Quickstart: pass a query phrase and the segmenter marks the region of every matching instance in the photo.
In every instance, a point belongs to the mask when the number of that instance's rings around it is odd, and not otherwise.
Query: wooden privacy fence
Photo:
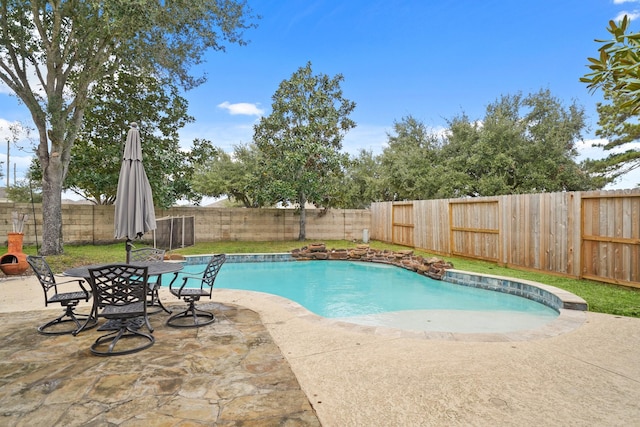
[[[414,245],[413,203],[397,203],[393,205],[392,216],[393,220],[392,221],[393,226],[392,230],[393,236],[393,241],[403,242],[404,245],[413,247]]]
[[[618,284],[640,288],[640,189],[628,190],[529,194],[479,198],[428,200],[404,202],[380,202],[372,204],[370,238],[417,248],[444,255],[455,255],[491,261],[504,265]]]

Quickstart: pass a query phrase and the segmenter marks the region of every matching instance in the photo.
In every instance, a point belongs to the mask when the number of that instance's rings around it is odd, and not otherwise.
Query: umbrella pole
[[[129,264],[130,264],[131,251],[133,244],[132,246],[132,241],[129,239],[127,239],[126,242],[126,263]]]

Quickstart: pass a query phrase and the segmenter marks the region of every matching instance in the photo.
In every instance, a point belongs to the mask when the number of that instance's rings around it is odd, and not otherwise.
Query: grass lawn
[[[471,272],[490,274],[531,280],[564,289],[583,298],[588,302],[590,311],[640,318],[640,290],[633,289],[587,280],[581,280],[536,272],[517,270],[482,261],[451,257],[442,257],[454,264],[455,268]],[[58,273],[75,266],[97,263],[122,262],[125,258],[124,242],[106,245],[85,245],[79,246],[65,245],[65,255],[48,256],[47,260],[54,272]],[[198,243],[194,246],[173,251],[185,255],[224,253],[262,253],[287,252],[303,246],[308,243],[296,241],[256,242],[225,241],[219,242]],[[354,248],[356,244],[348,241],[324,241],[328,249]],[[381,242],[373,241],[369,245],[375,249],[388,249],[395,250],[408,249],[403,246],[393,245]],[[36,254],[36,246],[27,246],[23,248],[26,254]],[[414,250],[417,255],[434,256],[424,251]]]

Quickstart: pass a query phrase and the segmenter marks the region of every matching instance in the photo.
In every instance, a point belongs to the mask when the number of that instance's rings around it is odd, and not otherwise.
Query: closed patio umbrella
[[[142,237],[146,232],[157,229],[151,188],[142,162],[142,151],[139,131],[136,123],[131,123],[128,133],[118,183],[115,205],[115,239],[126,238],[126,263],[130,262],[131,239]]]

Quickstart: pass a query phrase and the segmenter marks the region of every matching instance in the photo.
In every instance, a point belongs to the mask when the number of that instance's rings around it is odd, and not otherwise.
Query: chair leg
[[[99,337],[90,348],[93,355],[104,356],[123,355],[135,353],[150,347],[154,344],[155,338],[150,334],[139,331],[137,327],[130,325],[128,319],[123,319],[120,324],[119,328]],[[140,346],[117,351],[115,348],[118,343],[121,339],[133,339],[135,338],[141,338],[146,341]],[[106,351],[100,349],[107,343],[109,343]]]
[[[150,311],[149,310],[150,307],[158,307],[162,310],[168,314],[172,314],[172,311],[166,308],[162,303],[159,297],[159,286],[156,286],[150,293],[150,298],[147,302],[148,315],[160,313],[160,310]]]
[[[90,315],[82,315],[74,313],[75,303],[67,305],[64,313],[55,319],[40,326],[36,329],[40,334],[47,335],[57,335],[72,334],[75,336],[81,329],[91,329],[97,325],[96,319]],[[72,322],[73,322],[75,326],[73,329],[53,330],[49,329],[55,325]],[[81,323],[82,320],[84,324]]]
[[[76,336],[81,332],[87,329],[90,329],[96,326],[97,326],[98,321],[94,311],[93,308],[91,312],[86,318],[85,323],[82,325],[77,329],[72,332],[73,336]]]
[[[198,309],[195,306],[195,300],[188,300],[189,304],[188,308],[180,313],[173,315],[167,320],[166,324],[173,327],[184,328],[190,328],[204,326],[215,322],[215,317],[213,313]],[[191,317],[193,318],[192,323],[179,322],[180,320]]]

